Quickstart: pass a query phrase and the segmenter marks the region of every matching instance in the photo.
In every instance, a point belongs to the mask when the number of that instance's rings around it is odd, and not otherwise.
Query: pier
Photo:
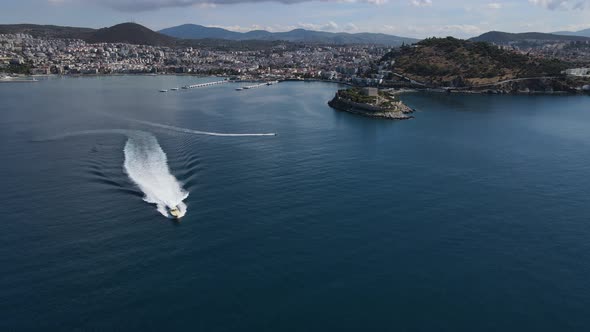
[[[258,84],[250,85],[235,89],[238,91],[240,91],[246,89],[252,89],[264,86],[267,86],[277,84],[280,82],[278,81],[270,81],[261,83]]]
[[[219,81],[204,83],[196,84],[184,86],[181,88],[185,89],[189,89],[198,88],[216,85],[227,83],[230,81],[228,80],[221,80],[223,81]]]

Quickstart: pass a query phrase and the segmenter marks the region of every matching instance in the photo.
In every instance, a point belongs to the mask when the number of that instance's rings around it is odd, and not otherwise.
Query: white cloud
[[[439,33],[447,33],[454,34],[458,33],[464,35],[470,35],[479,34],[483,33],[483,31],[480,27],[473,25],[459,24],[455,24],[457,25],[446,25],[442,26],[437,29]]]
[[[386,3],[389,1],[387,0],[322,0],[320,1],[327,2],[331,2],[350,3],[365,3],[377,5],[381,5]],[[303,0],[300,2],[306,1],[308,1],[307,0]],[[280,0],[279,0],[279,1],[283,2]],[[311,0],[309,0],[309,1],[313,1]]]
[[[215,8],[218,6],[214,3],[204,2],[194,5],[198,8],[203,9],[208,9]]]
[[[345,32],[346,31],[353,32],[360,30],[359,29],[355,24],[351,23],[347,23],[344,27]]]
[[[431,6],[432,4],[432,0],[411,0],[411,5],[418,7],[424,7]]]
[[[501,9],[503,8],[503,4],[499,3],[488,3],[487,5],[486,3],[486,8],[491,9],[498,10],[496,9]]]
[[[163,8],[185,7],[196,6],[207,6],[204,8],[210,8],[215,5],[226,5],[246,3],[264,3],[275,2],[285,4],[293,4],[307,2],[317,1],[337,3],[364,3],[374,5],[380,5],[385,3],[389,0],[45,0],[52,4],[76,3],[81,4],[93,4],[108,7],[119,11],[128,12],[136,12],[157,10]],[[431,0],[411,0],[419,2],[431,2]]]
[[[298,27],[309,30],[324,31],[333,31],[338,29],[340,25],[332,21],[328,22],[324,24],[306,23],[298,23]]]
[[[529,0],[529,2],[535,5],[541,6],[548,9],[553,10],[559,9],[564,10],[581,10],[585,9],[590,8],[590,0]]]
[[[404,25],[398,30],[390,26],[385,26],[384,33],[391,33],[395,32],[396,35],[410,36],[431,37],[433,36],[438,37],[454,36],[455,37],[462,38],[473,37],[481,34],[489,30],[484,22],[480,26],[465,24],[437,25]],[[393,29],[387,29],[387,27],[391,27]]]

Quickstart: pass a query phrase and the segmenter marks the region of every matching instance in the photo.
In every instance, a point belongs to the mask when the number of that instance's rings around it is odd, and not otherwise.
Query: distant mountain
[[[89,37],[96,29],[89,28],[73,27],[49,25],[21,24],[12,24],[10,25],[0,25],[0,34],[9,34],[22,33],[31,35],[38,38],[49,38],[84,39]]]
[[[176,43],[176,39],[151,30],[141,25],[133,23],[123,23],[107,28],[103,28],[95,31],[88,36],[85,40],[90,43],[123,43],[149,45],[166,46],[174,45]]]
[[[29,34],[38,38],[62,38],[81,39],[87,42],[92,43],[110,42],[111,43],[125,43],[164,46],[170,46],[176,43],[176,39],[151,30],[141,25],[133,23],[123,23],[111,27],[99,29],[72,27],[65,27],[49,25],[20,24],[8,25],[0,25],[0,34],[4,33],[8,34],[21,33]]]
[[[167,46],[179,45],[187,46],[205,43],[209,45],[220,44],[212,40],[232,42],[227,47],[236,47],[241,46],[259,48],[269,44],[262,45],[258,42],[274,42],[278,41],[319,43],[328,44],[369,44],[398,46],[404,43],[409,44],[417,42],[417,39],[401,37],[391,35],[374,33],[335,33],[297,29],[287,32],[272,33],[264,30],[255,30],[243,33],[231,31],[220,28],[205,27],[199,25],[187,24],[155,32],[141,25],[133,23],[123,23],[110,27],[99,29],[28,24],[0,25],[0,34],[25,33],[40,38],[64,38],[81,39],[91,43],[109,42],[114,43],[125,43]]]
[[[271,41],[280,40],[294,42],[305,42],[329,44],[374,44],[398,46],[404,43],[408,44],[417,42],[417,39],[409,38],[377,33],[336,33],[298,29],[286,32],[280,32],[274,33],[262,30],[256,30],[244,33],[231,31],[220,28],[207,27],[193,24],[187,24],[160,30],[159,32],[172,37],[187,39],[205,39],[209,38],[214,39],[241,40],[264,40]]]
[[[552,34],[571,36],[577,36],[590,37],[590,29],[584,29],[586,30],[574,31],[576,32],[570,31],[563,31],[555,32]]]
[[[204,39],[208,38],[213,39],[220,39],[239,40],[242,34],[237,32],[230,31],[225,29],[212,27],[207,27],[199,25],[191,24],[185,24],[179,26],[168,28],[158,31],[158,32],[172,37],[186,39]]]
[[[563,35],[533,32],[521,33],[511,33],[496,31],[492,31],[483,34],[477,37],[472,38],[469,40],[475,41],[479,41],[495,43],[520,42],[531,40],[542,41],[583,41],[590,40],[590,38],[581,36]]]

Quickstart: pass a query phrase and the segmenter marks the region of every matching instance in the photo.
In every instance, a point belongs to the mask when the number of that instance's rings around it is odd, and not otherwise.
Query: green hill
[[[170,46],[176,44],[176,39],[153,31],[141,25],[133,23],[123,23],[114,26],[97,30],[92,33],[86,40],[87,42],[94,43],[125,43],[147,45]]]
[[[133,23],[123,23],[114,26],[100,29],[73,27],[66,27],[50,25],[21,24],[7,25],[0,25],[0,33],[10,34],[19,33],[29,34],[34,37],[41,38],[58,39],[62,38],[81,39],[91,43],[100,43],[104,42],[117,43],[125,43],[149,45],[168,46],[176,44],[176,39],[153,31],[141,25]]]
[[[496,31],[491,31],[470,39],[470,40],[475,41],[497,43],[501,44],[511,42],[534,41],[583,41],[590,40],[590,38],[576,35],[564,35],[534,32],[518,33],[511,33]]]
[[[49,25],[23,24],[5,24],[0,26],[0,34],[14,34],[19,33],[28,34],[38,38],[58,39],[62,38],[67,39],[86,39],[96,30],[91,28],[73,27]]]
[[[568,67],[567,63],[557,60],[548,60],[535,58],[501,49],[488,43],[463,40],[448,37],[426,39],[412,46],[404,46],[385,55],[382,59],[382,65],[389,68],[394,72],[430,86],[440,86],[457,87],[474,86],[527,77],[561,76],[561,71]]]

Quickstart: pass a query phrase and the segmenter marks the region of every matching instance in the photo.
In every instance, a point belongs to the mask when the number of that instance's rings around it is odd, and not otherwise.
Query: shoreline
[[[392,88],[376,86],[376,87],[386,91],[393,95],[398,95],[408,93],[425,92],[429,93],[467,95],[555,95],[559,96],[574,95],[590,95],[590,90],[560,91],[533,90],[527,91],[510,91],[494,89],[477,90],[461,89],[454,89],[446,87],[422,88]],[[34,78],[38,77],[43,78],[71,77],[75,78],[86,77],[105,77],[128,76],[171,76],[194,77],[202,78],[209,77],[227,78],[230,82],[261,82],[266,81],[270,78],[254,78],[234,80],[230,80],[231,75],[210,75],[186,73],[110,73],[108,74],[101,73],[97,74],[53,74],[27,75],[17,74],[14,78]],[[323,79],[303,78],[272,78],[280,82],[319,82],[336,84],[359,88],[370,87],[365,85],[360,85],[349,82],[338,81]],[[5,80],[1,82],[9,82],[11,81]]]

